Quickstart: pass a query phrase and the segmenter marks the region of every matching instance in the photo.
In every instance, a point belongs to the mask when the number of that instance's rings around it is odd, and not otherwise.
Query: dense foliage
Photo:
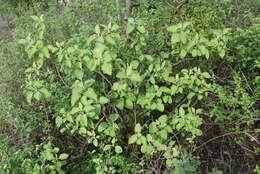
[[[85,1],[75,0],[66,5],[56,4],[56,1],[41,1],[22,1],[17,4],[12,1],[0,1],[6,6],[5,10],[1,8],[0,13],[4,16],[12,14],[14,18],[10,23],[11,36],[3,38],[0,46],[1,76],[0,92],[0,173],[42,174],[46,173],[57,174],[69,173],[126,174],[138,173],[149,174],[185,174],[260,173],[258,162],[260,153],[259,144],[260,51],[260,34],[259,15],[260,5],[258,1],[226,0],[217,1],[213,0],[167,1],[169,0],[111,1],[95,0]]]

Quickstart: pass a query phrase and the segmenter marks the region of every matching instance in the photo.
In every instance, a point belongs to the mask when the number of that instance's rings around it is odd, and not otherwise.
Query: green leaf
[[[130,78],[131,80],[137,82],[141,82],[142,81],[142,77],[136,72],[132,72]]]
[[[79,133],[83,135],[84,135],[88,132],[87,131],[85,127],[81,127],[79,130]]]
[[[59,158],[60,160],[64,160],[68,158],[69,156],[69,155],[65,153],[61,153],[63,154],[60,154]]]
[[[116,108],[120,108],[118,109],[123,110],[124,106],[124,100],[123,99],[119,99],[117,102],[116,106],[118,107]]]
[[[193,49],[192,52],[192,57],[196,57],[198,54],[198,50],[197,49]]]
[[[47,47],[43,47],[41,51],[42,51],[43,55],[47,58],[51,58],[50,57],[49,51]]]
[[[145,33],[145,27],[143,26],[137,26],[137,30],[141,33]]]
[[[150,133],[154,133],[158,131],[158,127],[157,129],[156,124],[157,123],[153,122],[149,125],[149,131]]]
[[[114,122],[119,118],[119,114],[111,114],[109,117],[109,119],[113,122]]]
[[[114,39],[110,36],[106,36],[106,40],[109,44],[114,45],[116,45],[116,43]]]
[[[39,20],[40,22],[40,18],[37,16],[31,16],[31,17],[33,20],[38,22]]]
[[[204,78],[209,78],[207,79],[211,78],[210,74],[207,72],[203,72],[202,75]]]
[[[101,96],[99,100],[100,104],[105,104],[109,102],[109,99],[103,96]]]
[[[225,55],[225,50],[223,49],[222,48],[219,52],[220,57],[223,58]]]
[[[157,105],[157,110],[161,112],[165,111],[164,110],[164,104],[162,103],[157,103],[156,107]]]
[[[34,95],[34,97],[38,102],[41,98],[41,93],[37,91]]]
[[[180,58],[184,58],[186,56],[187,52],[187,50],[185,49],[181,49],[180,56]]]
[[[90,36],[87,40],[86,45],[89,46],[90,46],[91,42],[98,36],[94,34]]]
[[[132,144],[136,142],[138,137],[137,136],[136,134],[135,134],[131,136],[128,141],[128,144]]]
[[[195,95],[195,93],[194,92],[190,92],[187,97],[187,99],[191,100]]]
[[[181,32],[179,37],[180,37],[181,42],[184,44],[187,42],[187,37],[185,32]]]
[[[185,116],[185,112],[183,108],[181,106],[179,109],[179,115],[183,116],[184,114]]]
[[[164,140],[167,140],[167,131],[164,129],[160,131],[159,134]]]
[[[140,133],[142,129],[142,127],[138,122],[135,126],[135,131],[136,133]]]
[[[72,89],[71,104],[73,107],[77,101],[78,101],[81,96],[81,93],[83,89],[83,84],[82,84],[80,85],[79,85],[73,88]]]
[[[33,94],[33,92],[31,91],[27,91],[25,95],[26,97],[27,102],[28,102],[30,105],[32,100]]]
[[[173,35],[172,33],[171,42],[173,44],[180,42],[181,38],[180,40],[180,37],[178,33],[174,33]]]
[[[54,158],[53,154],[49,151],[48,150],[45,154],[46,159],[49,161],[53,160]]]
[[[104,149],[102,150],[106,151],[111,149],[111,145],[105,145]]]
[[[115,152],[119,154],[123,152],[122,148],[121,147],[117,145],[116,147],[115,145]]]
[[[96,42],[96,45],[93,51],[93,53],[94,57],[98,58],[102,58],[103,53],[106,48],[107,47],[103,44],[98,42],[97,44]]]
[[[163,116],[159,117],[158,121],[162,124],[166,124],[168,119],[167,115],[161,115]]]
[[[63,122],[63,119],[62,118],[58,116],[57,118],[56,116],[55,122],[58,128],[60,127]]]
[[[85,60],[86,62],[87,67],[90,71],[94,71],[96,68],[97,64],[95,59],[94,58],[90,58]]]
[[[169,27],[168,26],[167,31],[172,32],[176,32],[179,27],[179,25],[173,25]]]
[[[97,25],[95,27],[95,33],[99,35],[100,33],[100,27],[101,26]]]
[[[92,99],[97,100],[97,96],[93,88],[88,88],[88,89],[85,93],[84,91],[84,96],[88,97]]]
[[[129,35],[135,28],[134,24],[127,23],[126,28],[126,34]]]
[[[133,104],[132,100],[131,100],[127,98],[125,101],[125,107],[128,109],[133,109]]]
[[[93,140],[93,144],[96,148],[98,146],[98,142],[97,139],[95,139]]]
[[[80,69],[76,69],[74,72],[74,75],[77,79],[82,80],[83,76],[84,76],[84,72]]]
[[[110,63],[104,63],[103,65],[102,63],[101,69],[103,72],[104,73],[110,75],[112,75],[112,64]]]
[[[126,78],[126,73],[123,71],[121,71],[117,73],[116,77],[120,79],[122,78]]]
[[[105,122],[101,122],[99,126],[98,127],[98,132],[101,132],[108,128],[108,124]]]
[[[177,93],[178,91],[178,86],[174,85],[172,85],[171,88],[171,94],[173,94],[173,95]]]

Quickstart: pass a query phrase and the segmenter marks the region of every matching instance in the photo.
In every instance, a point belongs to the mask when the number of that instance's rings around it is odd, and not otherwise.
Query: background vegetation
[[[153,174],[215,174],[260,173],[259,162],[260,145],[259,141],[260,49],[260,31],[259,18],[260,4],[258,0],[245,1],[241,0],[119,0],[112,1],[100,0],[72,0],[66,4],[52,0],[45,1],[35,0],[0,0],[0,113],[0,174],[61,174],[65,173],[130,174],[134,173]]]

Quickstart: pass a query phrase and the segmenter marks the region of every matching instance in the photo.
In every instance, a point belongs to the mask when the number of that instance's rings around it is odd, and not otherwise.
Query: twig
[[[62,82],[67,88],[70,88],[66,83],[60,74],[58,70],[57,65],[55,65],[55,68],[59,78]]]
[[[250,85],[249,84],[249,83],[243,72],[240,67],[239,65],[239,69],[243,76],[248,87],[254,96],[255,96],[255,95]]]
[[[113,86],[111,82],[99,71],[96,71],[100,76],[108,82],[111,87]]]
[[[104,115],[97,123],[94,129],[95,131],[96,129],[99,125],[101,122],[102,121],[106,118],[106,115]]]
[[[253,139],[259,146],[260,144],[257,140],[256,138],[251,135],[247,132],[241,131],[243,132],[239,131],[241,132],[231,132],[218,136],[215,137],[203,143],[192,151],[191,153],[193,153],[202,147],[211,142],[217,139],[222,138],[226,136],[241,134],[244,134],[250,137],[251,138],[253,137]]]

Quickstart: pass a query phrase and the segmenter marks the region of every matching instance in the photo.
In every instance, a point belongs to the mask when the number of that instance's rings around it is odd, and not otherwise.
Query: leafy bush
[[[24,127],[30,128],[26,142],[32,143],[31,148],[19,147],[18,158],[12,158],[9,154],[16,150],[12,148],[3,153],[2,170],[8,172],[31,173],[41,174],[46,173],[123,173],[161,173],[180,174],[203,173],[203,169],[206,173],[238,173],[241,169],[232,166],[237,166],[234,151],[241,147],[258,154],[257,125],[259,113],[259,71],[258,36],[259,27],[253,20],[248,23],[250,27],[242,28],[248,25],[238,19],[241,14],[234,14],[234,2],[201,0],[181,3],[173,10],[173,5],[162,1],[146,1],[137,3],[132,15],[127,17],[127,23],[120,21],[121,3],[102,2],[101,5],[92,0],[89,6],[80,6],[79,11],[67,6],[59,12],[53,8],[47,9],[44,15],[34,16],[29,21],[27,16],[35,13],[31,11],[16,20],[16,36],[19,40],[18,50],[26,60],[22,74],[23,101],[21,111],[27,116],[23,118],[31,124]],[[233,162],[223,158],[222,162],[203,160],[215,151],[211,158],[228,155],[229,159],[234,158]],[[93,17],[83,13],[96,11],[101,8],[106,15],[97,12]],[[237,28],[226,22],[237,19]],[[248,170],[257,171],[254,161]],[[9,147],[7,139],[0,149]],[[248,4],[241,3],[241,8],[249,9]],[[230,141],[223,143],[217,140],[225,138]],[[209,9],[213,10],[211,17],[206,13]],[[85,16],[90,17],[83,21]],[[106,4],[107,8],[102,9]]]

